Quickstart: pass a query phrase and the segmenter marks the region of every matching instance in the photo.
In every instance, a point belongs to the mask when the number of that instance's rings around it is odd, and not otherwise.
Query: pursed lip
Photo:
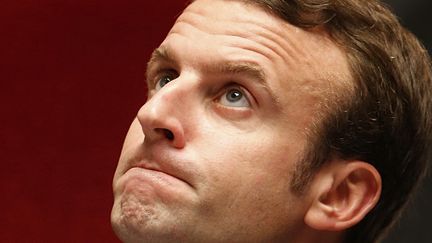
[[[155,171],[161,173],[178,180],[184,183],[190,187],[193,188],[195,187],[186,179],[185,178],[187,175],[186,171],[180,169],[180,168],[170,165],[173,163],[163,163],[151,161],[149,160],[142,159],[138,161],[140,162],[134,162],[130,163],[131,166],[125,171],[127,171],[133,168],[138,168],[142,169]]]

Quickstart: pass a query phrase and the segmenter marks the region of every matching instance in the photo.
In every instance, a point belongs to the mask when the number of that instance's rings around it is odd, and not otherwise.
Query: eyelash
[[[216,102],[219,102],[223,97],[225,95],[229,92],[233,90],[237,90],[240,91],[251,107],[253,104],[254,99],[253,97],[250,93],[249,91],[239,84],[235,82],[230,82],[222,88],[218,94],[215,99]],[[227,108],[232,109],[241,109],[241,107],[230,107],[226,106]]]
[[[175,80],[178,76],[177,72],[176,71],[172,69],[167,69],[161,68],[153,72],[156,74],[154,75],[150,75],[148,80],[150,80],[149,85],[150,86],[149,89],[154,90],[158,90],[157,85],[161,78],[165,77],[169,77],[173,79],[171,80]]]
[[[219,88],[216,87],[216,90],[220,90],[217,92],[215,92],[215,97],[212,101],[220,107],[225,110],[236,110],[238,111],[247,109],[245,107],[241,107],[227,106],[220,104],[220,100],[225,94],[231,90],[236,89],[240,91],[244,96],[250,106],[249,108],[253,107],[256,102],[255,98],[248,90],[238,83],[231,81]],[[158,88],[157,85],[161,78],[166,77],[171,77],[172,81],[178,78],[178,73],[175,69],[160,68],[154,71],[155,75],[149,75],[150,84],[149,90],[156,92],[163,87]]]

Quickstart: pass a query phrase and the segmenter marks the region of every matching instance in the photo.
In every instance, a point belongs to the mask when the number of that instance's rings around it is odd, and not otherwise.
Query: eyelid
[[[250,106],[249,108],[251,108],[255,106],[256,104],[257,103],[255,98],[249,90],[240,84],[233,82],[230,83],[224,86],[218,94],[216,100],[219,101],[223,95],[224,95],[231,89],[237,89],[241,91],[244,95],[245,98],[248,102]],[[229,109],[242,109],[246,107],[244,107],[226,107]]]
[[[178,76],[178,75],[177,71],[171,68],[161,66],[157,66],[159,67],[156,67],[149,72],[147,76],[147,83],[149,90],[153,90],[157,88],[156,86],[159,81],[160,78],[164,76],[171,76],[173,80],[174,78],[175,80]]]

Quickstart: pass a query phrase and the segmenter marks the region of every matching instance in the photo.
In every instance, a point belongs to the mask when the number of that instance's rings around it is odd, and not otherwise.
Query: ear
[[[381,191],[381,178],[377,170],[370,164],[360,161],[332,161],[318,172],[314,178],[309,192],[312,198],[312,202],[305,215],[305,223],[312,228],[319,230],[336,231],[341,231],[351,227],[360,222],[369,211],[375,206],[379,199]]]

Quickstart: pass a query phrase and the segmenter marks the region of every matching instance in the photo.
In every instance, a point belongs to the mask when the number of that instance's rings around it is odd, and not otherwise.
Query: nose
[[[139,110],[137,116],[138,121],[139,121],[145,136],[143,141],[152,142],[163,140],[172,146],[178,149],[183,148],[186,144],[184,117],[186,116],[184,107],[187,107],[185,99],[187,95],[188,91],[184,88],[179,87],[170,83],[165,86],[151,97],[147,101]]]

